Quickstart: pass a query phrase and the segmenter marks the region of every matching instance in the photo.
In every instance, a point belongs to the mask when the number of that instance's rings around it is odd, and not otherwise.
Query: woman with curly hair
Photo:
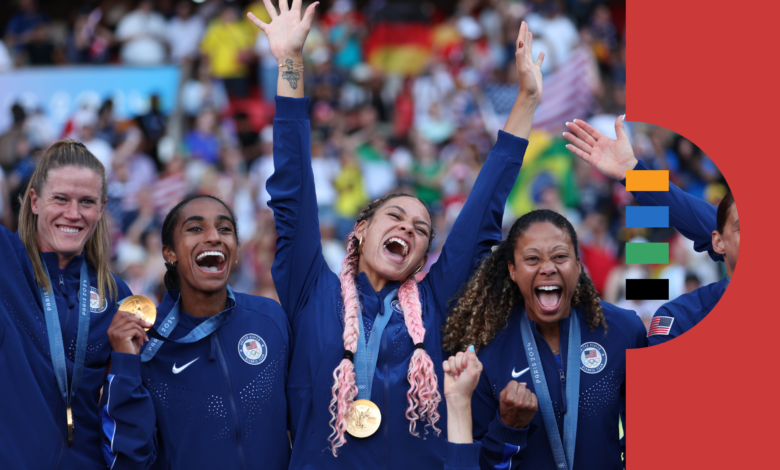
[[[444,347],[452,352],[461,351],[473,343],[485,368],[472,401],[474,438],[483,440],[481,468],[623,469],[621,454],[626,450],[619,436],[619,422],[621,418],[625,430],[625,350],[647,346],[646,329],[636,314],[601,301],[579,258],[577,235],[571,223],[561,215],[551,210],[536,210],[525,215],[514,223],[507,238],[479,266],[450,315],[445,330]],[[504,447],[490,442],[499,435]]]

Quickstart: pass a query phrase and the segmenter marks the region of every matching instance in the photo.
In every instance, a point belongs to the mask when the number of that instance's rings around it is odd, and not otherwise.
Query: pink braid
[[[409,365],[408,378],[410,385],[407,395],[409,406],[406,412],[406,416],[410,421],[410,433],[416,437],[420,437],[416,431],[417,420],[427,421],[426,427],[430,425],[438,437],[441,431],[434,425],[440,418],[437,408],[441,400],[434,366],[427,352],[423,349],[415,349]],[[418,288],[417,283],[413,277],[403,283],[398,294],[408,332],[415,344],[423,342],[425,337],[425,329],[422,322]]]
[[[329,437],[334,458],[337,455],[337,449],[346,443],[345,433],[347,428],[347,419],[353,408],[353,402],[358,392],[355,380],[354,366],[353,362],[345,358],[333,372],[334,383],[332,387],[332,398],[329,409],[331,414],[330,426],[333,431]],[[357,349],[357,342],[359,338],[358,311],[360,307],[355,280],[359,254],[359,243],[353,231],[349,236],[347,250],[348,254],[344,259],[340,276],[344,306],[344,321],[345,325],[343,336],[345,350],[349,350],[354,354]]]

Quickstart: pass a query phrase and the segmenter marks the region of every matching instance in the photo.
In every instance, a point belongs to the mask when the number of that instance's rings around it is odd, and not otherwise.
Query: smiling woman
[[[108,465],[114,468],[246,468],[252,462],[262,461],[266,468],[286,468],[289,460],[285,388],[290,336],[286,319],[279,305],[270,299],[233,292],[227,281],[236,262],[239,243],[237,223],[232,210],[219,199],[204,194],[187,198],[174,207],[167,216],[162,227],[163,254],[167,268],[165,283],[168,291],[159,307],[156,323],[147,335],[133,314],[119,312],[107,333],[113,346],[112,367],[103,403],[104,454]],[[152,340],[141,350],[149,336]]]
[[[11,378],[4,387],[5,401],[0,413],[16,425],[0,429],[0,459],[8,468],[101,468],[98,399],[110,353],[110,346],[105,332],[117,308],[117,299],[132,295],[126,285],[109,271],[109,239],[103,212],[106,200],[106,177],[104,167],[82,144],[74,140],[64,140],[54,144],[44,152],[33,174],[22,202],[18,236],[0,227],[0,250],[3,254],[0,277],[3,288],[3,301],[0,305],[0,342],[3,346],[4,361],[0,361],[0,375]],[[24,407],[9,405],[23,403]]]

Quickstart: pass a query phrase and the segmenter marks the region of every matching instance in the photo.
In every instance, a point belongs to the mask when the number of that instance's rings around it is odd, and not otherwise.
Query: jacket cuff
[[[111,374],[129,378],[141,378],[141,356],[136,354],[130,354],[113,351],[111,354]]]
[[[299,98],[295,98],[276,96],[276,110],[275,119],[305,120],[309,119],[308,111],[309,97]]]
[[[494,420],[489,424],[488,431],[490,438],[498,442],[507,443],[521,448],[521,449],[526,447],[526,439],[529,427],[517,429],[506,426],[501,420],[501,419],[497,410]]]
[[[479,467],[479,459],[482,445],[481,442],[475,442],[471,444],[459,444],[448,442],[447,445],[447,466],[455,468],[475,468]]]
[[[506,155],[510,160],[522,162],[524,156],[529,142],[526,139],[512,135],[499,129],[497,141],[493,148],[493,152],[497,154]]]
[[[640,160],[636,160],[639,162],[635,165],[634,170],[651,170]],[[626,185],[626,179],[624,179],[619,182],[625,187]]]

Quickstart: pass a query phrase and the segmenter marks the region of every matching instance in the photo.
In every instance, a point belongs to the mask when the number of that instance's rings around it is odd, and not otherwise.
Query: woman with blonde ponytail
[[[347,253],[339,276],[329,270],[322,253],[313,173],[311,165],[308,101],[303,92],[304,72],[300,51],[310,26],[314,3],[301,20],[300,0],[294,0],[290,9],[281,1],[280,13],[266,0],[263,0],[273,21],[267,25],[250,14],[249,18],[268,36],[271,50],[280,65],[274,124],[274,172],[267,185],[278,233],[277,250],[272,271],[277,292],[292,327],[293,346],[287,389],[292,443],[291,469],[321,469],[443,468],[447,446],[442,400],[443,382],[441,329],[446,319],[448,303],[480,262],[500,240],[504,205],[520,170],[535,110],[541,98],[541,54],[536,64],[531,58],[532,37],[524,22],[518,35],[516,58],[521,87],[515,106],[483,168],[439,258],[419,284],[414,275],[424,267],[435,234],[431,214],[421,199],[405,194],[391,194],[374,201],[362,211],[348,240]]]
[[[0,427],[0,460],[5,468],[47,468],[76,469],[105,468],[100,448],[99,396],[111,350],[106,331],[117,309],[117,301],[131,295],[127,285],[109,271],[109,239],[104,214],[106,199],[106,173],[102,164],[77,140],[63,140],[54,144],[43,153],[24,195],[20,212],[18,235],[0,226],[0,250],[3,254],[0,275],[3,295],[0,305],[0,345],[4,357],[0,364],[0,374],[5,378],[0,413],[7,425]]]

